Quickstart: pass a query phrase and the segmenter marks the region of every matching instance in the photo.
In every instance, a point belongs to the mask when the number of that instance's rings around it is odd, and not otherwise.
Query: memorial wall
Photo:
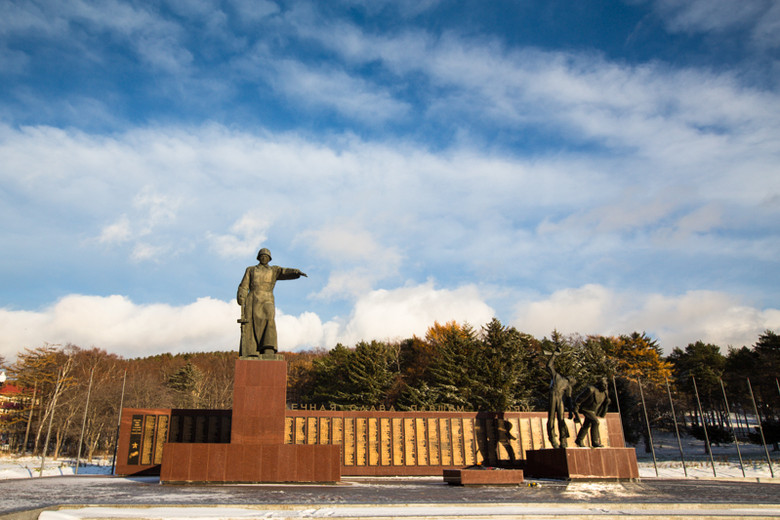
[[[444,468],[458,468],[477,464],[492,465],[522,465],[527,450],[551,448],[546,434],[547,414],[542,412],[506,412],[502,414],[469,412],[418,411],[412,412],[384,411],[348,411],[287,409],[285,415],[284,440],[285,444],[336,444],[341,446],[341,475],[439,475]],[[123,409],[116,472],[121,475],[140,474],[159,474],[163,443],[230,443],[232,410]],[[600,424],[603,440],[611,447],[625,446],[618,414],[609,414]],[[567,445],[572,447],[578,426],[566,420],[571,436]]]

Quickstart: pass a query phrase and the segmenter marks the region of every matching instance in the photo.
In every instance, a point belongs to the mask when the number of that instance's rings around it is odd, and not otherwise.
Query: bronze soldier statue
[[[237,300],[242,309],[241,317],[238,321],[241,325],[240,359],[257,358],[263,355],[273,355],[278,351],[277,335],[275,323],[275,305],[273,291],[276,281],[294,279],[307,275],[298,269],[268,265],[272,258],[270,251],[266,248],[261,248],[257,255],[258,265],[248,267],[238,288]]]
[[[592,448],[604,447],[601,443],[599,428],[599,418],[605,417],[610,401],[607,392],[608,386],[606,377],[602,377],[595,385],[588,386],[576,399],[575,408],[575,415],[580,411],[585,416],[585,420],[576,439],[575,444],[580,447],[585,447],[584,441],[590,430]]]

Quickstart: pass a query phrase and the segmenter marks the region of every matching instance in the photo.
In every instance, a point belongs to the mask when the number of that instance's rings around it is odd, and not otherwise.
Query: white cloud
[[[339,324],[335,321],[323,322],[317,314],[310,312],[304,312],[297,316],[287,315],[277,309],[276,318],[279,346],[279,351],[292,351],[315,347],[321,347],[330,348],[336,345],[339,332]]]
[[[60,344],[71,343],[87,348],[94,346],[129,358],[156,354],[238,349],[239,329],[236,321],[240,307],[235,303],[205,297],[179,307],[166,304],[138,304],[123,296],[68,295],[41,311],[0,309],[0,354],[10,361],[25,347],[35,348],[45,343]],[[516,317],[510,324],[539,338],[547,336],[555,329],[562,333],[615,335],[644,330],[658,340],[665,351],[700,340],[724,347],[752,345],[763,331],[780,329],[780,309],[750,307],[732,295],[713,291],[690,291],[678,296],[656,294],[644,295],[615,291],[595,284],[578,288],[564,289],[547,296],[526,300],[518,304]],[[478,288],[472,285],[439,290],[429,281],[422,284],[387,290],[371,290],[360,297],[348,318],[323,320],[318,314],[306,311],[296,316],[277,309],[277,326],[281,351],[291,351],[315,347],[331,348],[338,342],[351,346],[362,340],[395,340],[422,335],[436,322],[444,323],[453,320],[479,328],[496,315]]]
[[[81,295],[69,295],[40,311],[0,309],[0,327],[4,332],[0,342],[0,354],[11,360],[25,347],[37,347],[46,343],[59,344],[72,343],[85,348],[95,346],[128,358],[168,352],[172,353],[238,349],[239,329],[236,321],[240,307],[233,301],[227,302],[211,298],[201,298],[190,304],[175,306],[164,304],[137,304],[124,296],[114,295],[106,297]],[[423,334],[436,321],[443,322],[454,320],[478,326],[492,319],[493,310],[483,301],[476,287],[468,286],[452,290],[435,289],[432,282],[420,285],[391,290],[380,290],[367,293],[357,303],[351,316],[344,322],[333,319],[325,322],[314,312],[305,312],[295,317],[278,309],[276,317],[280,350],[287,351],[316,347],[332,348],[338,342],[351,345],[361,340],[399,339]]]
[[[94,346],[127,357],[151,355],[164,352],[179,352],[229,349],[238,342],[239,334],[235,319],[239,313],[237,304],[204,297],[188,305],[174,306],[163,304],[137,304],[123,296],[115,295],[106,297],[82,295],[68,295],[49,307],[37,312],[0,309],[0,327],[4,331],[0,343],[0,354],[10,359],[25,347],[35,348],[46,342],[54,344],[72,343],[87,348]]]
[[[231,233],[222,235],[208,234],[207,238],[211,241],[211,248],[223,257],[239,257],[244,258],[256,254],[260,246],[267,238],[267,232],[271,221],[269,216],[262,214],[255,210],[251,210],[239,218],[230,228]]]
[[[434,322],[444,323],[452,320],[478,327],[488,322],[496,313],[485,303],[476,286],[469,285],[453,289],[436,289],[431,280],[423,284],[390,290],[377,290],[367,293],[356,302],[354,309],[339,337],[342,343],[350,345],[362,340],[379,339],[397,340],[410,337],[414,335],[422,336]]]
[[[231,0],[230,4],[237,11],[239,21],[244,23],[251,22],[256,22],[274,14],[279,12],[279,6],[274,2],[267,0]]]
[[[162,245],[158,245],[150,244],[139,240],[133,247],[131,255],[131,259],[137,262],[152,261],[160,260],[165,253],[169,251],[169,247]]]
[[[309,107],[331,109],[364,123],[379,124],[386,121],[403,117],[410,111],[410,105],[397,99],[387,89],[340,69],[332,67],[326,68],[309,66],[303,63],[287,59],[281,60],[264,58],[262,68],[257,72],[269,76],[269,81],[279,93],[290,98],[295,102]]]
[[[780,7],[776,1],[770,0],[652,0],[652,4],[656,12],[665,22],[669,31],[676,32],[698,33],[721,32],[741,30],[747,31],[751,36],[749,40],[759,48],[771,49],[780,45],[780,36],[777,29],[780,24]]]
[[[547,336],[555,329],[562,333],[615,335],[644,331],[657,339],[666,353],[679,346],[683,348],[688,344],[700,340],[718,345],[722,347],[752,345],[764,330],[777,330],[780,326],[780,310],[771,308],[759,309],[742,303],[738,297],[726,293],[713,291],[692,291],[676,296],[615,291],[595,283],[576,288],[562,289],[548,296],[523,301],[518,304],[516,316],[512,323],[519,329],[538,337]]]
[[[338,53],[353,66],[380,63],[400,79],[402,85],[422,75],[428,81],[418,95],[426,97],[428,118],[459,125],[462,120],[489,127],[532,128],[534,132],[550,130],[573,142],[597,143],[621,155],[629,153],[656,161],[655,175],[667,175],[682,167],[695,169],[718,165],[738,151],[744,160],[749,158],[751,149],[776,150],[769,137],[780,132],[780,102],[775,94],[744,86],[734,74],[692,69],[674,69],[660,63],[635,65],[613,62],[593,54],[530,49],[510,50],[498,42],[464,38],[449,33],[437,38],[421,31],[387,35],[370,34],[351,24],[326,21],[301,15],[295,21],[299,33]]]
[[[315,295],[320,298],[345,297],[356,297],[365,293],[372,289],[376,283],[386,278],[397,274],[402,261],[402,256],[395,247],[381,245],[374,235],[353,222],[341,222],[330,226],[302,233],[297,240],[306,242],[311,251],[332,266],[326,286]]]
[[[129,220],[126,215],[122,215],[115,223],[105,226],[102,230],[98,239],[102,243],[123,243],[129,240],[132,236],[131,225]]]
[[[148,8],[131,5],[125,2],[114,0],[95,2],[88,0],[56,3],[45,2],[42,6],[35,2],[11,2],[6,4],[5,21],[0,26],[0,33],[11,34],[34,34],[38,37],[57,38],[60,45],[77,48],[82,56],[98,61],[102,59],[82,31],[85,26],[90,33],[107,33],[126,44],[135,51],[140,59],[159,70],[180,74],[186,71],[192,60],[192,55],[181,42],[183,32],[180,26],[164,18],[160,13]]]

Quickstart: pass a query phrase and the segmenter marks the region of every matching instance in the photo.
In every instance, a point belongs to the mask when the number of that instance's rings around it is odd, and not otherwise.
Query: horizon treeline
[[[653,428],[673,429],[674,421],[669,400],[673,401],[677,420],[684,431],[697,436],[705,424],[718,443],[728,441],[732,426],[740,438],[755,441],[755,424],[764,423],[768,442],[777,443],[780,420],[780,336],[767,329],[752,346],[728,347],[725,356],[719,346],[698,341],[664,356],[657,342],[643,333],[609,336],[552,333],[540,340],[494,320],[479,329],[454,322],[432,325],[424,336],[395,341],[362,341],[351,347],[339,344],[332,348],[282,353],[288,364],[287,403],[314,408],[410,410],[536,411],[547,409],[550,376],[545,367],[550,350],[562,351],[556,362],[557,371],[575,381],[575,394],[602,376],[610,381],[611,413],[620,410],[627,442],[636,442],[641,436],[648,442],[641,396]],[[75,454],[84,429],[82,451],[87,458],[113,450],[121,400],[125,408],[179,408],[232,409],[232,388],[237,351],[155,355],[127,360],[98,348],[46,345],[19,353],[16,363],[4,365],[10,379],[6,383],[20,390],[13,399],[3,401],[0,441],[11,451],[40,453],[51,422],[50,455]],[[756,419],[748,387],[749,377],[760,416]],[[725,391],[732,415],[726,416]]]

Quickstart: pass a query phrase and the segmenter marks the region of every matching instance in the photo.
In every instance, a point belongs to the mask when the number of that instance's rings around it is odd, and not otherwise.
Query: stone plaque
[[[285,435],[284,439],[285,444],[294,444],[294,425],[295,419],[291,417],[285,417]]]
[[[453,457],[453,465],[458,466],[465,466],[465,448],[463,440],[463,422],[461,418],[452,418],[451,421],[452,428],[451,429],[452,449]]]
[[[167,440],[169,420],[169,417],[165,415],[160,415],[157,419],[157,429],[153,461],[154,464],[162,464],[162,459],[163,445]]]
[[[306,437],[305,444],[317,444],[317,436],[318,432],[317,425],[318,421],[316,417],[310,417],[307,419],[306,432]]]
[[[532,449],[544,449],[544,442],[543,440],[547,433],[543,431],[541,427],[541,422],[540,418],[530,418],[531,434],[531,441],[534,448]]]
[[[441,465],[441,446],[439,432],[439,418],[428,418],[427,421],[428,445],[428,459],[430,465]]]
[[[295,417],[295,444],[304,444],[305,440],[306,418],[304,417]]]
[[[417,465],[416,441],[414,419],[410,418],[403,418],[404,454],[404,461],[405,465]]]
[[[355,420],[355,450],[356,456],[355,463],[359,466],[365,466],[368,462],[368,429],[366,417],[360,417]]]
[[[144,423],[141,456],[141,465],[151,465],[153,458],[152,458],[154,446],[154,438],[156,423],[156,415],[146,415]]]
[[[355,431],[356,465],[361,466],[365,466],[367,462],[367,447],[368,442],[367,435],[367,422],[366,418],[357,418],[356,421]]]
[[[392,441],[391,420],[388,418],[381,418],[379,422],[380,453],[380,465],[387,466],[392,465],[392,449],[393,445]]]
[[[367,445],[368,465],[374,466],[379,464],[380,453],[378,435],[379,435],[378,420],[377,418],[368,418]]]
[[[141,446],[143,434],[143,415],[133,415],[131,419],[129,442],[128,460],[127,465],[138,465],[140,461]]]
[[[522,458],[526,459],[525,452],[529,450],[533,450],[534,446],[532,441],[531,426],[531,420],[528,418],[524,418],[520,420],[520,431],[519,435],[520,441]]]
[[[331,434],[330,430],[331,422],[329,418],[325,417],[319,417],[319,437],[318,444],[330,444],[330,440]]]
[[[417,461],[417,465],[429,465],[429,459],[426,427],[426,423],[424,418],[419,417],[415,419],[415,436],[417,441],[416,445]]]
[[[440,431],[441,460],[441,464],[447,466],[453,465],[452,443],[451,424],[451,419],[446,418],[439,421]]]
[[[474,419],[467,419],[463,419],[463,431],[464,453],[464,464],[467,466],[479,464],[483,461],[477,458],[477,449],[475,437],[475,432]]]
[[[331,429],[332,433],[332,444],[344,444],[343,427],[343,418],[337,417],[332,419]]]
[[[396,466],[402,466],[405,462],[404,456],[405,452],[405,444],[403,432],[403,419],[399,418],[392,418],[391,421],[392,454],[393,454],[392,464]]]
[[[355,427],[353,418],[344,418],[344,437],[343,441],[344,463],[345,466],[351,466],[355,465]]]

